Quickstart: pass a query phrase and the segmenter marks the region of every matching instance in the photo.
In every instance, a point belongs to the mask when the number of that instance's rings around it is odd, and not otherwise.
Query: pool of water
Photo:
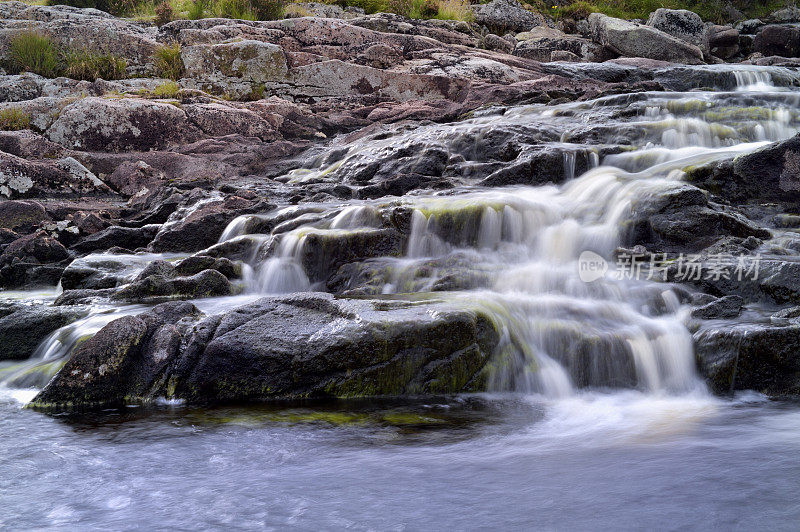
[[[793,530],[800,521],[800,461],[800,405],[768,401],[752,394],[724,400],[699,393],[676,397],[628,392],[586,392],[567,399],[550,400],[528,395],[487,395],[399,401],[315,403],[197,409],[171,405],[101,412],[87,416],[50,416],[23,408],[6,394],[0,409],[0,528],[125,529],[174,528],[412,530],[480,529],[594,530],[599,529],[752,529]]]

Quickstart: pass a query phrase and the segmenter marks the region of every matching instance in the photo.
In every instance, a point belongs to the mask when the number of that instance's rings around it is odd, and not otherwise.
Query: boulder
[[[650,14],[647,25],[668,34],[678,38],[699,48],[706,53],[708,52],[708,44],[706,36],[706,27],[701,17],[695,13],[689,10],[660,8]]]
[[[703,330],[695,334],[695,350],[700,370],[716,393],[725,394],[740,390],[753,390],[773,396],[792,395],[800,394],[800,325],[777,326],[762,324],[738,324]]]
[[[130,227],[112,226],[88,236],[72,246],[73,249],[82,253],[86,253],[96,251],[104,251],[113,247],[117,247],[132,250],[145,247],[154,239],[159,229],[159,225],[146,225],[141,227]]]
[[[745,238],[752,236],[763,239],[771,238],[770,232],[759,227],[743,216],[734,212],[729,212],[710,205],[706,193],[696,187],[685,184],[676,184],[670,189],[660,191],[652,195],[641,196],[633,200],[630,215],[623,223],[624,245],[644,245],[647,249],[662,252],[696,252],[711,245],[723,237],[730,236]]]
[[[55,160],[31,160],[6,153],[0,151],[0,196],[12,199],[31,197],[76,196],[87,194],[107,193],[111,191],[98,178],[72,157]]]
[[[74,260],[65,268],[61,278],[61,285],[64,290],[89,289],[96,290],[112,288],[131,282],[142,268],[149,262],[150,258],[146,255],[136,255],[104,253],[88,255]],[[103,250],[112,248],[114,244],[109,244]]]
[[[767,24],[759,19],[750,19],[739,22],[735,27],[742,35],[755,35]]]
[[[364,230],[325,232],[310,232],[305,238],[300,255],[300,261],[311,282],[325,281],[343,265],[373,257],[399,256],[403,254],[406,238],[394,229],[371,229]]]
[[[226,198],[209,202],[190,212],[185,218],[164,225],[149,246],[155,252],[195,252],[211,246],[217,242],[230,221],[239,215],[251,212],[255,209],[260,209],[255,202],[236,196],[230,196]],[[268,210],[268,206],[264,206],[264,210]]]
[[[8,245],[0,256],[0,265],[8,264],[15,260],[26,262],[43,263],[59,262],[68,258],[69,254],[65,247],[59,242],[43,231],[37,231],[37,232],[20,238]]]
[[[739,53],[740,49],[739,43],[740,39],[739,31],[729,26],[713,25],[708,27],[707,34],[708,45],[711,55],[723,59],[729,59]]]
[[[727,200],[738,204],[772,202],[782,203],[787,211],[796,210],[800,205],[800,135],[771,144],[753,152],[736,157],[733,162],[729,161],[697,167],[687,172],[687,180]]]
[[[484,47],[487,49],[509,54],[513,52],[516,43],[491,33],[484,37]]]
[[[0,202],[0,228],[6,228],[14,231],[23,233],[31,231],[37,227],[43,222],[50,219],[42,204],[32,201],[19,201],[8,201]]]
[[[150,303],[173,299],[193,299],[231,295],[234,291],[226,276],[216,270],[206,269],[194,275],[182,277],[176,277],[159,273],[144,275],[140,274],[136,280],[120,289],[111,297],[115,300],[142,303]]]
[[[19,157],[29,159],[40,159],[44,158],[55,159],[62,157],[64,150],[61,146],[48,140],[43,136],[28,130],[22,130],[18,131],[0,131],[0,151]]]
[[[190,303],[161,304],[143,315],[123,317],[107,325],[73,354],[69,362],[34,400],[31,406],[63,409],[70,406],[114,403],[163,396],[185,399],[193,403],[216,401],[259,401],[278,398],[438,394],[484,389],[484,368],[498,345],[499,335],[491,320],[482,313],[443,301],[365,300],[336,299],[326,294],[311,293],[263,299],[222,315],[202,319]]]
[[[86,407],[96,405],[111,404],[144,396],[155,384],[175,357],[183,334],[188,326],[201,315],[193,305],[183,302],[173,302],[156,306],[151,311],[139,316],[126,316],[112,321],[91,338],[79,346],[64,366],[43,390],[36,397],[30,406],[67,408],[74,406]]]
[[[771,22],[780,23],[795,23],[800,22],[800,9],[796,6],[791,6],[775,11],[766,18]]]
[[[168,103],[131,98],[119,98],[87,97],[65,107],[57,119],[45,134],[50,140],[68,148],[86,151],[113,151],[148,150],[165,147],[180,142],[186,142],[199,138],[200,131],[188,122],[185,111]]]
[[[36,305],[23,306],[0,318],[0,360],[25,360],[32,356],[41,342],[51,333],[64,326],[86,315],[87,309],[76,307],[66,308]]]
[[[692,317],[702,319],[717,319],[734,318],[740,315],[744,302],[742,296],[728,295],[705,304],[693,309],[692,313]]]
[[[261,116],[255,112],[247,109],[243,109],[217,103],[210,103],[206,104],[193,104],[184,106],[183,108],[192,124],[198,127],[205,135],[213,137],[236,134],[252,137],[257,137],[263,140],[274,140],[278,137],[273,126]]]
[[[613,54],[607,54],[601,46],[589,40],[573,35],[568,35],[556,29],[541,26],[517,35],[518,44],[512,53],[517,56],[542,62],[551,61],[554,52],[567,51],[578,57],[581,61],[590,62],[602,61],[611,58]]]
[[[755,38],[753,45],[753,51],[760,53],[766,56],[800,57],[800,28],[795,26],[781,25],[770,25],[763,28]]]
[[[627,57],[640,57],[677,63],[694,64],[703,64],[703,54],[700,48],[652,27],[632,22],[614,18],[598,13],[592,13],[588,19],[593,38],[597,43],[608,47],[618,54]]]
[[[473,7],[475,14],[475,22],[485,26],[494,32],[502,34],[509,31],[514,32],[520,32],[529,30],[535,26],[545,25],[546,21],[542,15],[525,9],[517,0],[493,0],[488,3]]]

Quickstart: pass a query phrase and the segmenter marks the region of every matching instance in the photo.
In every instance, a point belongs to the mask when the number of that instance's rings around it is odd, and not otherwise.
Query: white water
[[[559,127],[567,182],[561,186],[480,189],[466,181],[458,193],[290,207],[265,215],[275,221],[271,235],[248,235],[248,222],[259,215],[241,216],[229,224],[219,242],[248,237],[254,244],[249,267],[245,269],[249,296],[320,289],[310,281],[302,260],[306,239],[311,233],[322,236],[379,228],[388,212],[400,206],[411,209],[411,228],[405,256],[380,259],[390,272],[380,291],[385,294],[432,290],[449,277],[486,276],[474,289],[458,289],[438,294],[492,315],[503,332],[504,346],[495,361],[489,384],[491,389],[531,392],[554,398],[572,396],[583,387],[632,387],[651,393],[685,393],[702,388],[695,375],[691,338],[684,325],[685,312],[668,286],[647,280],[619,279],[613,263],[603,277],[589,283],[579,277],[579,257],[587,250],[609,259],[620,242],[620,224],[637,198],[660,194],[679,184],[682,168],[735,156],[796,133],[800,96],[772,87],[767,69],[748,69],[734,72],[740,87],[734,92],[649,93],[630,102],[625,95],[552,107],[536,105],[508,109],[500,116],[482,116],[456,124],[427,126],[376,141],[369,138],[355,143],[343,159],[329,166],[292,172],[289,181],[322,180],[359,157],[382,156],[409,139],[424,139],[454,151],[463,132],[487,132],[497,123],[535,128],[537,124]],[[48,378],[76,345],[116,316],[141,311],[137,306],[94,310],[91,315],[50,335],[31,360],[0,373],[0,385],[24,382],[32,367],[41,368],[36,386]],[[630,142],[639,149],[599,158],[590,151],[589,171],[575,179],[576,153],[569,140],[595,125],[633,132]],[[633,105],[639,111],[631,118],[617,118],[616,111]],[[131,277],[147,262],[146,258],[125,265]],[[190,207],[171,218],[168,224],[192,212]],[[243,298],[234,298],[222,307],[228,308]],[[89,256],[82,261],[103,260],[102,256]]]
[[[520,187],[463,191],[455,195],[404,197],[397,201],[413,209],[406,259],[385,258],[393,271],[382,293],[430,290],[449,270],[435,266],[457,260],[468,265],[460,274],[478,271],[492,278],[486,289],[452,292],[446,296],[490,312],[503,330],[509,351],[497,359],[490,383],[491,389],[533,392],[549,397],[567,397],[586,386],[634,387],[652,393],[685,393],[703,388],[695,375],[692,340],[684,324],[687,314],[667,285],[645,280],[621,279],[613,264],[603,277],[589,284],[579,278],[579,256],[589,250],[609,260],[620,241],[620,226],[637,198],[658,195],[679,185],[682,168],[730,158],[797,133],[798,95],[773,87],[768,70],[754,68],[734,72],[739,86],[735,92],[650,93],[638,117],[621,125],[637,127],[640,149],[607,156],[602,164],[574,180],[575,151],[564,150],[564,166],[568,182],[562,186]],[[281,243],[271,257],[257,265],[253,290],[262,293],[282,293],[313,288],[304,274],[301,258],[306,233],[379,227],[380,211],[392,203],[384,201],[327,207],[332,214],[278,236]],[[494,120],[505,123],[566,122],[562,141],[625,100],[615,96],[592,102],[553,107],[533,106],[508,110],[500,117],[482,117],[454,125],[424,127],[409,134],[447,145],[456,129],[491,128]],[[292,179],[306,181],[322,179],[354,158],[373,153],[380,156],[404,141],[401,136],[354,145],[347,157],[329,167],[298,171]],[[225,239],[241,234],[245,221],[237,220],[226,230]]]

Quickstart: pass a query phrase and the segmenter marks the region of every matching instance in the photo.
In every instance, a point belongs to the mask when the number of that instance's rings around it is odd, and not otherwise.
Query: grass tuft
[[[63,54],[63,60],[64,64],[63,73],[67,77],[80,80],[93,81],[97,79],[111,80],[126,79],[127,60],[112,54],[99,53],[86,49],[79,49],[74,51],[70,51]]]
[[[14,131],[28,129],[30,128],[31,118],[30,114],[24,112],[17,108],[9,108],[0,110],[0,130],[7,131]]]
[[[180,86],[174,81],[169,81],[156,86],[153,90],[149,92],[148,96],[155,99],[177,99],[180,92]]]
[[[156,72],[159,76],[173,80],[179,80],[183,75],[184,68],[181,53],[181,48],[180,43],[175,42],[161,46],[154,52],[154,64]]]
[[[56,77],[59,72],[59,49],[49,36],[34,31],[23,31],[10,38],[7,66],[12,73],[31,72],[47,77]]]

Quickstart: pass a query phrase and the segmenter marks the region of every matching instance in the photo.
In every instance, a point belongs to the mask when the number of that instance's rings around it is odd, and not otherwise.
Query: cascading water
[[[281,240],[271,257],[255,265],[256,274],[252,289],[262,293],[278,293],[311,288],[301,260],[305,236],[312,232],[353,231],[380,226],[380,212],[398,204],[412,210],[405,256],[374,259],[388,272],[379,291],[384,294],[441,290],[440,285],[455,282],[455,288],[438,294],[491,313],[504,334],[504,345],[493,361],[489,387],[496,390],[516,390],[560,397],[584,387],[632,387],[651,392],[685,392],[702,387],[695,374],[692,339],[685,326],[686,313],[668,285],[645,279],[628,279],[612,265],[605,275],[588,283],[580,278],[581,255],[589,251],[611,262],[614,249],[622,244],[620,226],[637,198],[659,195],[677,186],[684,168],[734,156],[797,133],[798,95],[773,88],[768,71],[748,70],[734,73],[739,86],[728,92],[653,93],[613,96],[594,101],[553,107],[531,106],[508,110],[500,117],[485,116],[455,125],[422,127],[410,134],[440,143],[452,152],[458,149],[453,130],[490,129],[495,124],[556,124],[562,126],[561,143],[575,142],[604,130],[608,143],[623,140],[639,149],[606,155],[601,166],[594,150],[586,173],[575,180],[576,151],[565,145],[563,160],[566,185],[485,189],[468,186],[455,193],[328,206],[327,215],[274,237]],[[383,154],[393,145],[403,145],[402,136],[353,146],[342,161],[293,173],[293,181],[321,179],[360,157]],[[227,229],[224,240],[244,233],[245,223],[239,219]],[[636,110],[622,118],[607,119],[624,105]],[[593,123],[606,118],[601,130]]]
[[[581,256],[588,251],[612,263],[613,250],[622,243],[620,226],[638,197],[659,195],[678,185],[684,168],[732,157],[796,133],[800,95],[771,86],[773,74],[794,80],[786,69],[749,69],[731,71],[739,86],[735,90],[623,94],[591,101],[549,106],[533,105],[507,109],[499,115],[486,111],[456,124],[424,126],[378,140],[367,138],[349,145],[344,156],[330,165],[323,157],[315,167],[290,172],[288,182],[320,181],[361,160],[379,160],[406,142],[422,139],[464,159],[463,187],[440,194],[286,207],[263,215],[239,216],[225,230],[219,242],[245,239],[253,245],[245,272],[248,297],[324,288],[310,279],[304,252],[309,235],[321,239],[362,231],[378,231],[393,210],[409,211],[409,227],[404,255],[368,259],[378,273],[371,293],[437,292],[436,297],[449,298],[492,315],[503,334],[503,346],[495,356],[488,384],[491,389],[536,392],[558,398],[584,387],[632,387],[647,391],[682,392],[697,388],[690,336],[684,325],[685,313],[669,285],[644,279],[624,279],[613,266],[599,278],[586,282],[580,277]],[[470,180],[469,166],[481,164],[481,140],[497,125],[545,131],[543,140],[562,157],[564,185],[485,188]],[[76,345],[112,319],[141,308],[123,307],[114,309],[94,309],[89,316],[50,335],[27,363],[5,363],[0,370],[0,386],[40,386],[54,373]],[[219,303],[208,303],[210,309],[229,308],[243,301],[235,298]],[[608,151],[601,160],[599,154],[603,146],[623,146]],[[587,171],[575,179],[580,158]]]

